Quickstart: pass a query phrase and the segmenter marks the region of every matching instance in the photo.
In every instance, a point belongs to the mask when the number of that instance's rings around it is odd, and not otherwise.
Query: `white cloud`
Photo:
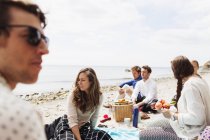
[[[191,59],[197,59],[201,64],[209,59],[210,45],[209,47],[210,42],[209,38],[210,34],[210,0],[158,0],[98,0],[43,0],[36,0],[47,13],[47,17],[49,22],[46,32],[50,37],[50,55],[45,58],[45,64],[66,64],[83,65],[87,64],[94,65],[125,65],[148,64],[154,66],[169,66],[171,59],[180,54],[188,56]]]

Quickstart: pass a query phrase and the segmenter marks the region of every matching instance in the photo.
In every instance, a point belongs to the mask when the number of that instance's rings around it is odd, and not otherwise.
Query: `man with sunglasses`
[[[45,140],[46,138],[43,125],[39,116],[29,103],[25,102],[11,94],[12,91],[16,86],[19,83],[31,84],[37,81],[38,75],[42,67],[42,56],[49,53],[47,46],[48,46],[48,41],[47,37],[43,33],[43,29],[46,25],[44,15],[37,5],[21,1],[13,0],[0,0],[0,139],[7,140]]]

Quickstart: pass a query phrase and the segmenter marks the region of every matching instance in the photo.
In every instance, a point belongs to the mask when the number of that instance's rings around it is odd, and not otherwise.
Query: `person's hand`
[[[154,102],[150,104],[151,109],[155,110],[156,109],[155,106],[156,102]]]
[[[134,104],[133,107],[133,109],[139,108],[139,105],[138,104]]]
[[[170,119],[172,115],[172,112],[168,109],[163,109],[162,112],[163,116],[166,118]]]
[[[132,88],[131,90],[130,88],[126,90],[126,92],[130,97],[132,94]]]
[[[120,88],[119,91],[120,96],[121,95],[124,94],[124,89]]]

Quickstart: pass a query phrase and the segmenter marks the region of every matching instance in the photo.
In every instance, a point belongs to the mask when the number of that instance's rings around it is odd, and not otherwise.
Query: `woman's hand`
[[[80,134],[79,128],[77,124],[75,127],[74,125],[71,129],[73,133],[76,138],[76,140],[82,140]]]
[[[133,107],[133,109],[139,108],[139,105],[138,104],[134,104]]]
[[[144,105],[144,104],[143,100],[142,102],[140,102],[136,104],[134,102],[133,106],[134,110],[136,108],[142,107],[140,106]]]
[[[170,119],[172,117],[173,113],[168,109],[163,109],[162,112],[163,116],[166,118]]]

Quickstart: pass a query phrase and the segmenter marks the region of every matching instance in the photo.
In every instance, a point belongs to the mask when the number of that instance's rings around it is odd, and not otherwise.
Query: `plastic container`
[[[124,124],[129,127],[130,127],[130,124],[131,118],[124,118]]]
[[[133,127],[137,127],[136,128],[138,127],[138,123],[139,113],[139,109],[137,108],[136,107],[133,111]]]

